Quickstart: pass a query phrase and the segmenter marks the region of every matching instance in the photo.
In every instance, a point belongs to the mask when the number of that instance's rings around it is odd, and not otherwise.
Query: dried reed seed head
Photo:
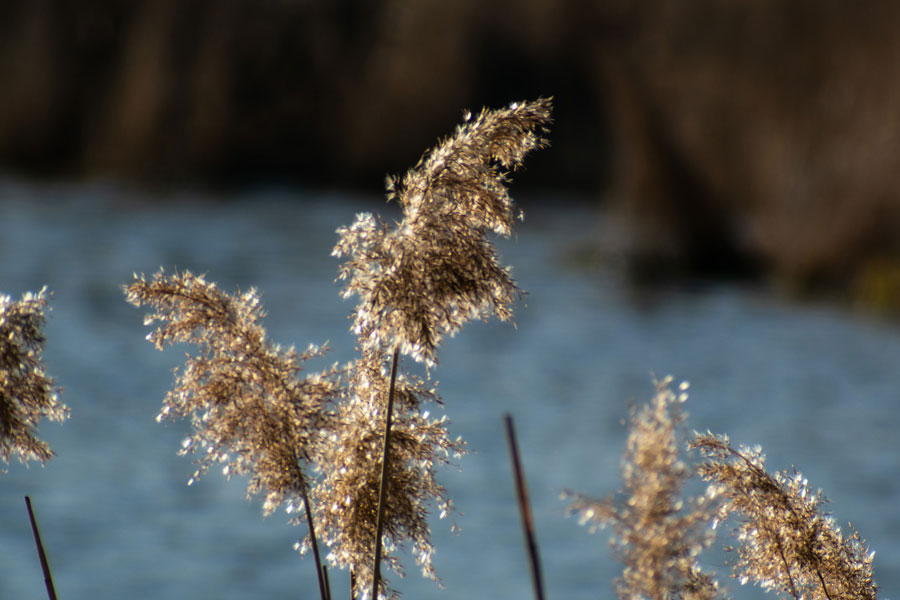
[[[718,594],[718,584],[700,568],[697,557],[713,540],[710,524],[715,515],[715,505],[711,497],[682,499],[682,487],[691,472],[679,458],[678,447],[679,429],[685,418],[680,406],[686,399],[687,384],[681,384],[678,394],[671,389],[671,377],[657,383],[656,393],[649,404],[632,411],[627,445],[622,468],[625,490],[625,503],[616,503],[613,499],[599,500],[576,494],[566,493],[572,499],[568,512],[578,515],[582,524],[589,524],[592,532],[600,527],[612,526],[615,532],[611,544],[625,564],[622,576],[615,582],[620,599],[682,597],[709,600]]]
[[[140,275],[126,290],[132,304],[152,306],[156,312],[148,316],[147,323],[158,321],[162,324],[147,337],[158,347],[177,342],[191,342],[201,347],[198,356],[188,356],[185,366],[177,374],[174,388],[167,394],[158,420],[172,416],[190,417],[194,431],[183,445],[182,453],[199,453],[198,468],[191,482],[213,466],[222,465],[226,476],[250,474],[248,495],[265,494],[263,508],[266,515],[284,501],[295,503],[309,485],[303,466],[320,453],[326,435],[333,427],[326,405],[338,395],[339,383],[336,368],[299,379],[300,363],[325,351],[313,346],[301,355],[292,348],[284,349],[267,341],[264,328],[258,322],[264,315],[258,294],[254,291],[232,296],[219,290],[215,285],[186,271],[167,277],[161,270],[150,281]]]
[[[48,445],[37,437],[37,422],[44,418],[53,421],[64,421],[69,415],[69,409],[59,401],[57,388],[53,379],[46,374],[42,360],[44,342],[43,327],[46,320],[45,311],[49,310],[46,299],[47,293],[44,287],[38,294],[27,292],[18,302],[5,295],[0,295],[0,458],[6,465],[14,455],[23,463],[33,460],[45,462],[53,457],[53,452]]]
[[[389,375],[384,367],[385,357],[365,352],[363,357],[345,368],[346,396],[338,409],[340,426],[334,429],[328,455],[322,458],[322,465],[331,465],[315,489],[313,496],[317,519],[322,525],[322,538],[330,549],[329,560],[336,566],[351,569],[356,577],[358,595],[364,595],[371,589],[382,454],[382,445]],[[458,457],[466,451],[463,441],[448,438],[445,419],[430,418],[427,412],[418,412],[422,400],[435,398],[434,391],[425,388],[420,380],[399,378],[396,384],[397,402],[394,407],[384,531],[385,552],[382,558],[388,568],[402,575],[403,569],[395,550],[409,543],[424,576],[436,579],[431,562],[432,548],[427,517],[436,508],[442,517],[451,511],[452,505],[445,490],[436,480],[436,468]],[[383,596],[393,596],[386,579],[379,585]]]
[[[709,459],[700,469],[700,475],[718,489],[725,500],[719,517],[723,519],[733,514],[741,517],[737,531],[739,560],[734,566],[734,576],[744,583],[752,581],[764,589],[806,598],[826,600],[847,599],[876,599],[877,593],[872,571],[873,552],[869,552],[856,530],[845,538],[832,518],[821,512],[826,499],[820,491],[811,491],[801,474],[784,471],[770,475],[764,468],[764,456],[759,448],[734,448],[726,437],[708,433],[695,436],[690,446],[700,449]]]
[[[403,220],[392,228],[371,214],[360,214],[353,225],[338,229],[339,240],[332,254],[346,259],[339,269],[339,279],[347,281],[343,297],[355,295],[360,299],[353,316],[354,331],[363,347],[388,351],[398,346],[403,353],[429,365],[436,364],[436,350],[444,335],[454,335],[467,321],[492,315],[508,321],[518,293],[509,268],[501,266],[494,246],[486,239],[486,231],[508,236],[517,214],[506,187],[506,173],[498,168],[516,169],[530,150],[547,145],[540,135],[550,123],[551,102],[548,98],[483,113],[458,127],[455,135],[439,143],[400,181],[388,178],[388,199],[396,199],[403,208]]]
[[[464,123],[458,126],[454,135],[442,141],[422,158],[416,166],[408,172],[401,183],[394,178],[388,180],[388,197],[397,199],[403,207],[406,220],[415,221],[418,217],[433,218],[440,216],[464,222],[476,229],[490,229],[501,235],[508,235],[517,215],[506,186],[506,173],[498,168],[515,169],[520,166],[529,151],[549,145],[544,135],[551,121],[552,99],[540,99],[533,102],[512,103],[506,109],[484,110],[473,120],[468,112]]]

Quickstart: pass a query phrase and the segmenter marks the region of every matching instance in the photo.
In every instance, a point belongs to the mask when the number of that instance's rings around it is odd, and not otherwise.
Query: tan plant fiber
[[[0,295],[0,458],[7,466],[14,455],[22,464],[32,460],[38,460],[43,463],[55,456],[48,444],[37,437],[37,424],[42,419],[61,422],[69,416],[69,410],[58,398],[59,391],[53,379],[46,374],[42,359],[42,354],[45,341],[43,329],[46,320],[45,311],[49,310],[44,289],[37,293],[25,293],[20,300],[14,301],[10,296]]]
[[[383,400],[387,393],[389,358],[368,352],[345,369],[345,396],[339,406],[338,423],[323,461],[330,466],[313,493],[316,515],[323,528],[323,540],[330,549],[329,561],[337,567],[351,569],[358,587],[359,597],[365,597],[371,587],[380,474],[382,465],[382,438],[386,406]],[[440,401],[435,392],[415,377],[400,375],[397,380],[391,440],[384,536],[388,540],[382,559],[390,569],[402,576],[404,572],[396,552],[408,543],[424,577],[437,580],[431,561],[433,552],[428,518],[433,506],[442,518],[452,511],[453,506],[446,490],[436,480],[436,469],[457,459],[466,451],[461,438],[449,439],[446,417],[435,418],[419,407],[422,401]],[[381,577],[378,594],[391,595],[387,580]]]
[[[166,396],[157,421],[172,416],[191,418],[194,432],[185,440],[181,453],[197,453],[199,467],[190,482],[215,465],[222,465],[225,476],[250,474],[248,495],[263,493],[265,515],[285,501],[297,506],[309,484],[304,466],[319,453],[327,433],[333,428],[332,419],[325,407],[338,393],[338,384],[333,370],[299,377],[301,363],[324,352],[313,346],[302,354],[270,343],[259,321],[264,315],[256,290],[233,296],[222,292],[214,284],[185,270],[168,277],[161,270],[149,280],[139,275],[127,289],[127,299],[136,306],[149,305],[157,311],[145,317],[146,324],[161,323],[147,338],[159,349],[178,342],[193,343],[201,349],[196,355],[188,356],[185,366],[178,372],[174,388]]]
[[[519,167],[527,153],[548,143],[542,135],[550,124],[551,100],[541,99],[469,115],[452,136],[440,142],[401,180],[387,179],[388,199],[399,202],[404,218],[392,227],[373,214],[361,213],[351,226],[340,228],[333,256],[344,259],[337,278],[346,282],[342,296],[359,298],[352,320],[362,358],[346,369],[345,401],[340,411],[343,421],[332,461],[341,469],[328,473],[316,491],[317,509],[330,529],[326,538],[334,565],[351,568],[357,597],[370,598],[375,573],[372,563],[377,534],[376,517],[380,489],[378,475],[383,465],[380,434],[384,428],[390,357],[396,349],[431,368],[437,363],[437,349],[445,335],[454,335],[468,320],[493,316],[509,321],[518,292],[508,267],[502,267],[488,232],[508,236],[519,213],[507,190],[507,170]],[[445,491],[434,479],[434,467],[465,451],[462,441],[449,439],[445,419],[427,419],[418,411],[421,399],[439,400],[435,393],[411,379],[401,378],[398,387],[386,484],[385,525],[382,541],[387,550],[382,559],[393,571],[403,573],[393,550],[410,542],[425,577],[435,578],[431,562],[433,550],[427,521],[428,507],[435,506],[443,516],[452,506]],[[382,598],[396,594],[379,578],[377,595]]]
[[[159,419],[174,416],[191,418],[194,429],[181,452],[199,452],[197,477],[213,465],[223,464],[225,474],[250,474],[248,494],[265,493],[264,511],[268,513],[284,501],[291,512],[307,500],[333,567],[350,568],[356,599],[397,595],[380,576],[381,563],[403,575],[397,550],[409,546],[424,576],[437,580],[431,561],[433,553],[428,515],[436,509],[442,518],[454,508],[447,492],[436,480],[436,469],[465,453],[465,443],[448,435],[446,417],[435,418],[422,408],[423,402],[442,403],[434,388],[418,377],[399,372],[394,382],[392,428],[387,428],[389,391],[399,351],[432,368],[442,337],[456,333],[470,318],[495,316],[508,321],[518,294],[508,267],[503,267],[487,234],[509,235],[515,219],[521,217],[507,191],[507,171],[519,167],[528,151],[548,144],[542,136],[550,122],[551,100],[542,99],[468,116],[452,137],[440,142],[402,180],[388,179],[388,197],[400,203],[404,218],[392,227],[370,214],[360,214],[353,225],[339,229],[333,255],[344,259],[337,278],[346,281],[343,297],[359,296],[352,318],[360,358],[344,366],[299,378],[300,363],[322,352],[314,346],[302,354],[275,346],[266,340],[259,297],[255,290],[232,296],[187,271],[168,276],[161,271],[150,279],[138,275],[126,289],[128,300],[136,306],[147,305],[156,310],[145,321],[161,325],[147,337],[159,348],[178,342],[196,343],[201,352],[188,358],[166,398]],[[296,546],[317,548],[311,536]]]
[[[521,217],[507,190],[507,170],[519,167],[527,153],[548,143],[542,136],[550,122],[551,100],[543,98],[534,102],[514,103],[504,109],[483,111],[474,117],[468,114],[453,136],[441,142],[401,179],[387,178],[388,198],[401,204],[404,219],[393,228],[369,213],[360,214],[353,225],[338,230],[340,239],[332,254],[347,258],[339,269],[339,279],[347,281],[343,297],[357,296],[359,301],[354,316],[354,330],[364,348],[379,348],[388,353],[398,346],[403,353],[430,366],[436,363],[436,350],[443,336],[455,334],[468,320],[496,315],[500,320],[510,320],[517,290],[508,267],[501,266],[493,244],[485,237],[488,231],[508,237],[516,219]]]
[[[568,509],[595,532],[598,527],[611,526],[615,532],[611,544],[625,565],[622,576],[615,582],[618,595],[622,600],[653,599],[709,600],[717,596],[718,584],[699,566],[698,555],[713,542],[714,536],[710,526],[715,514],[714,494],[682,500],[682,487],[691,475],[691,470],[679,457],[679,429],[685,419],[680,407],[687,399],[687,384],[682,382],[677,393],[671,389],[672,378],[666,378],[658,382],[653,399],[632,413],[626,451],[623,459],[624,501],[618,502],[613,499],[597,500],[577,494],[566,493],[573,498]]]
[[[874,552],[870,552],[856,531],[846,538],[832,518],[821,511],[826,500],[820,491],[812,491],[800,473],[778,472],[771,476],[764,468],[765,458],[760,448],[734,448],[727,437],[708,433],[695,436],[690,445],[701,450],[709,459],[698,472],[724,500],[719,509],[720,520],[735,514],[741,521],[737,531],[739,557],[734,574],[742,583],[753,582],[765,590],[811,600],[874,600],[878,594],[871,569]]]

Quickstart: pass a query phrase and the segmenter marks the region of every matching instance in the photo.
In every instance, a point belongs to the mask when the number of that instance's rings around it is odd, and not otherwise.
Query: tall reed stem
[[[388,486],[390,436],[395,385],[399,358],[399,346],[394,349],[392,360],[391,375],[386,412],[384,436],[383,441],[382,469],[379,490],[379,497],[376,520],[376,532],[372,592],[372,600],[378,600],[378,589],[380,578],[380,568],[382,549],[382,538],[384,523],[384,515]]]
[[[312,514],[312,510],[305,484],[301,488],[301,492],[304,503],[308,527],[310,534],[311,542],[320,590],[321,600],[330,600],[330,590],[326,580],[327,576],[320,558],[319,550],[315,530]]]
[[[51,573],[39,532],[35,517],[33,511],[31,501],[29,496],[25,496],[25,501],[36,545],[48,595],[49,600],[57,600],[56,594]]]
[[[529,558],[535,595],[537,600],[544,600],[543,583],[538,550],[531,509],[523,470],[521,466],[512,416],[508,412],[504,417],[516,487],[527,551]]]

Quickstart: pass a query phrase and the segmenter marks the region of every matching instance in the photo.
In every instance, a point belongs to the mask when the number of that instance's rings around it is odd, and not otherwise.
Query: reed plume
[[[174,416],[191,419],[193,431],[183,444],[182,454],[199,452],[198,469],[190,483],[213,466],[222,464],[225,476],[250,474],[247,496],[264,493],[264,514],[268,514],[284,501],[302,504],[301,494],[310,485],[303,467],[321,450],[324,434],[333,427],[325,407],[337,394],[337,384],[332,372],[314,373],[300,380],[301,363],[324,352],[313,346],[300,355],[293,348],[285,349],[269,342],[259,321],[264,315],[259,296],[254,289],[235,297],[225,293],[201,277],[185,271],[167,277],[161,270],[149,280],[139,275],[127,289],[127,300],[136,306],[149,305],[157,311],[145,317],[145,324],[161,323],[147,338],[159,349],[178,342],[199,345],[200,353],[189,357],[177,376],[174,388],[166,396],[157,421]]]
[[[438,143],[403,179],[387,178],[387,197],[399,203],[404,217],[393,227],[369,213],[360,214],[351,226],[340,228],[333,256],[344,259],[337,278],[346,282],[343,297],[358,296],[352,325],[363,357],[350,375],[346,429],[360,432],[340,455],[354,458],[350,485],[338,480],[323,485],[323,498],[348,485],[353,492],[324,507],[336,507],[334,516],[324,515],[340,533],[330,537],[333,561],[352,570],[355,594],[373,599],[393,594],[380,577],[381,560],[396,571],[401,568],[389,550],[411,540],[425,576],[434,577],[430,561],[432,550],[425,509],[435,503],[444,514],[451,505],[443,489],[434,480],[433,467],[464,448],[460,441],[450,442],[442,420],[423,428],[417,402],[399,402],[396,406],[398,430],[392,439],[391,425],[393,397],[386,393],[386,357],[392,356],[392,372],[401,353],[432,368],[437,362],[437,348],[445,335],[455,335],[468,320],[493,316],[509,321],[518,292],[509,268],[502,266],[487,232],[508,236],[520,212],[515,208],[506,186],[508,171],[519,167],[529,151],[548,144],[542,136],[550,122],[551,100],[541,99],[496,110],[484,110],[474,118],[468,112],[453,136]],[[378,439],[372,423],[385,424],[380,457],[374,446]],[[371,478],[380,468],[383,474],[379,483]],[[347,512],[345,499],[352,499],[354,510]],[[381,558],[383,541],[390,552]],[[359,436],[370,442],[359,447]]]
[[[714,537],[710,525],[715,515],[714,494],[682,500],[682,487],[691,475],[691,470],[679,457],[679,430],[686,417],[679,406],[687,400],[687,383],[682,383],[677,394],[671,388],[671,377],[657,383],[656,393],[650,403],[632,412],[626,451],[623,458],[624,502],[617,502],[612,498],[601,500],[567,492],[563,495],[572,499],[568,511],[578,515],[582,524],[589,524],[592,532],[601,527],[611,526],[615,533],[611,544],[625,565],[622,576],[614,583],[621,600],[651,599],[656,600],[676,599],[707,600],[717,597],[718,585],[710,574],[703,571],[698,562],[698,554],[711,544]]]
[[[765,458],[760,448],[733,448],[727,436],[708,433],[694,437],[690,445],[701,450],[709,460],[701,466],[699,472],[724,499],[719,511],[719,519],[734,515],[741,521],[737,530],[739,559],[734,566],[734,574],[743,584],[752,581],[765,590],[812,600],[875,600],[877,593],[872,571],[873,552],[869,552],[864,541],[856,531],[845,537],[832,518],[821,511],[826,500],[821,491],[812,491],[800,473],[778,472],[771,476],[764,468]]]
[[[37,424],[42,419],[60,422],[69,416],[69,409],[59,401],[59,389],[52,378],[46,374],[42,359],[42,354],[45,341],[43,327],[46,321],[45,311],[49,310],[45,288],[36,294],[29,292],[24,294],[20,300],[14,302],[10,296],[0,295],[0,457],[6,466],[14,455],[22,463],[37,459],[43,463],[55,456],[48,444],[37,437]]]
[[[389,358],[365,351],[361,358],[346,367],[345,395],[338,409],[338,425],[323,462],[332,466],[324,475],[313,494],[317,518],[324,530],[323,539],[331,549],[330,560],[335,566],[351,569],[358,587],[357,594],[364,597],[372,584],[380,474],[383,460],[382,435],[386,414]],[[436,392],[423,381],[410,375],[399,375],[396,385],[384,526],[384,535],[391,540],[382,558],[390,568],[402,576],[404,571],[394,550],[408,542],[424,577],[437,580],[431,561],[433,550],[428,519],[432,506],[444,517],[452,510],[452,503],[445,489],[436,479],[436,468],[460,457],[466,450],[461,439],[450,440],[446,428],[446,417],[434,418],[420,408],[422,401],[440,402]],[[393,594],[382,576],[379,581],[379,594],[385,596]]]
[[[302,354],[270,344],[259,321],[264,317],[256,291],[230,297],[202,278],[185,271],[168,277],[161,271],[149,280],[139,275],[126,290],[130,303],[154,307],[145,323],[162,323],[147,338],[159,348],[183,341],[201,346],[201,353],[189,357],[166,398],[159,419],[172,415],[191,418],[194,429],[181,452],[201,451],[196,478],[214,465],[223,464],[225,474],[250,474],[249,494],[264,493],[266,514],[286,500],[290,509],[304,504],[311,537],[297,546],[317,551],[313,515],[319,521],[331,564],[350,569],[354,596],[373,599],[395,595],[380,574],[381,562],[402,575],[404,570],[395,551],[409,544],[424,575],[435,580],[428,514],[435,508],[444,516],[453,509],[448,493],[436,480],[436,469],[465,452],[463,440],[449,438],[446,418],[432,418],[422,407],[423,402],[442,403],[436,391],[420,378],[397,372],[400,352],[432,368],[442,337],[455,334],[468,320],[494,315],[508,321],[518,292],[508,267],[502,267],[487,232],[508,236],[516,218],[521,217],[506,189],[508,171],[519,167],[528,151],[548,144],[541,135],[550,122],[551,100],[543,99],[470,115],[451,137],[439,143],[401,180],[388,178],[388,198],[401,204],[404,219],[392,227],[371,214],[360,214],[351,226],[339,229],[333,255],[344,259],[337,277],[347,282],[342,296],[360,298],[352,317],[361,357],[345,366],[299,379],[300,363],[322,352],[314,346]],[[328,595],[319,570],[323,599]]]
[[[388,199],[400,203],[404,219],[393,228],[369,213],[360,214],[353,225],[338,230],[340,239],[332,254],[347,258],[339,269],[339,279],[347,281],[343,297],[358,296],[353,328],[362,347],[392,352],[394,348],[429,366],[436,364],[436,350],[443,336],[455,334],[468,320],[496,315],[500,320],[510,320],[517,290],[508,267],[501,266],[495,248],[485,235],[490,231],[503,236],[510,235],[515,220],[522,217],[508,193],[506,169],[518,168],[528,152],[548,144],[542,136],[550,122],[551,100],[543,98],[533,102],[515,103],[504,109],[483,111],[475,118],[468,114],[453,136],[440,142],[401,180],[390,176],[387,181]]]
[[[198,468],[189,484],[212,466],[222,464],[224,475],[250,475],[247,495],[264,494],[263,511],[267,515],[285,501],[289,511],[304,509],[317,565],[317,575],[323,600],[328,596],[319,557],[309,500],[310,480],[304,466],[309,466],[322,451],[327,435],[336,424],[326,405],[339,395],[335,370],[299,377],[302,362],[325,352],[314,345],[300,355],[293,348],[285,349],[268,341],[259,322],[264,316],[258,293],[253,289],[236,297],[225,293],[201,277],[186,271],[167,277],[162,270],[149,279],[136,275],[133,283],[126,288],[127,300],[136,306],[149,305],[157,311],[146,316],[144,324],[161,323],[147,338],[160,350],[166,345],[185,341],[201,347],[197,355],[189,356],[171,391],[166,396],[157,421],[174,416],[191,419],[194,431],[184,442],[180,454],[199,453]]]

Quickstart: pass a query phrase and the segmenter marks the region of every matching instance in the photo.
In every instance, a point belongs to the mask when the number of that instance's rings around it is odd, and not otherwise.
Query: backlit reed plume
[[[700,449],[709,459],[700,469],[701,476],[717,489],[724,499],[719,516],[724,519],[733,514],[741,520],[736,533],[740,543],[734,575],[743,583],[754,582],[764,589],[808,600],[875,600],[877,591],[872,572],[872,555],[856,531],[846,538],[832,518],[821,512],[825,499],[820,491],[811,491],[800,473],[779,472],[771,475],[765,471],[762,449],[733,448],[726,436],[708,434],[696,436],[690,446]]]
[[[200,353],[189,357],[177,376],[174,388],[167,394],[157,421],[172,416],[191,418],[194,432],[185,440],[182,453],[199,453],[199,468],[190,482],[213,466],[221,464],[226,475],[250,475],[248,495],[264,493],[264,512],[268,514],[284,501],[298,502],[308,483],[303,467],[320,449],[324,435],[331,427],[325,405],[337,394],[337,384],[331,373],[318,373],[299,378],[302,362],[323,352],[313,346],[302,354],[275,345],[265,339],[265,331],[259,323],[264,314],[257,292],[253,289],[236,297],[226,294],[203,278],[186,271],[167,277],[161,270],[149,280],[139,275],[127,289],[128,301],[137,306],[148,305],[156,310],[145,318],[145,324],[161,323],[147,338],[159,349],[171,343],[186,342],[200,346]]]
[[[45,373],[42,356],[45,339],[42,330],[46,319],[44,310],[49,310],[46,299],[46,287],[36,294],[28,292],[18,301],[13,301],[10,296],[0,295],[0,457],[7,466],[14,455],[22,464],[34,459],[44,462],[51,459],[54,455],[48,444],[37,437],[37,423],[42,419],[60,422],[67,418],[69,411],[58,399],[58,390],[53,379]]]
[[[337,396],[338,386],[334,372],[315,373],[299,379],[302,362],[323,352],[314,346],[302,354],[270,343],[259,321],[265,316],[255,289],[238,296],[227,295],[211,283],[186,271],[167,277],[161,270],[149,280],[138,275],[126,289],[128,301],[137,306],[149,305],[156,311],[145,318],[145,324],[161,323],[147,338],[159,349],[178,342],[194,343],[201,348],[197,355],[189,355],[165,401],[157,421],[172,416],[191,418],[194,432],[185,440],[181,453],[199,453],[198,469],[189,483],[213,466],[222,464],[224,475],[249,475],[248,495],[264,494],[263,513],[268,514],[284,501],[290,510],[304,508],[315,558],[321,598],[329,597],[320,562],[308,497],[311,484],[304,466],[315,459],[334,424],[326,405]]]
[[[358,305],[353,317],[356,333],[363,348],[377,348],[389,353],[397,346],[401,352],[429,365],[436,363],[436,350],[444,334],[453,335],[470,319],[495,315],[502,320],[510,320],[517,291],[508,267],[501,266],[492,243],[485,237],[488,230],[507,237],[520,215],[507,191],[507,170],[519,167],[529,151],[547,145],[542,136],[550,122],[551,100],[541,99],[534,102],[515,103],[504,109],[483,111],[474,118],[468,114],[453,136],[437,144],[402,180],[387,178],[388,198],[401,204],[404,219],[393,228],[369,213],[360,214],[353,225],[338,230],[340,239],[332,254],[347,258],[340,268],[339,278],[347,281],[343,297],[358,296]]]
[[[383,447],[382,442],[389,381],[389,357],[366,351],[360,359],[346,367],[345,397],[340,404],[337,426],[323,462],[332,465],[314,491],[317,521],[322,526],[324,542],[331,548],[330,560],[334,565],[352,570],[360,597],[368,594],[372,580]],[[396,546],[408,541],[424,577],[436,579],[431,559],[433,554],[428,517],[433,506],[443,517],[453,509],[447,491],[436,481],[436,468],[461,456],[465,448],[461,439],[451,440],[446,432],[446,418],[433,418],[419,408],[423,401],[440,402],[434,390],[416,377],[399,375],[396,383],[384,528],[384,535],[393,542],[385,550],[383,559],[392,570],[402,575],[404,570],[395,552]],[[390,595],[386,579],[379,578],[379,595]]]
[[[353,460],[348,473],[323,486],[323,496],[334,495],[333,485],[348,491],[326,507],[339,513],[330,523],[343,529],[329,538],[335,562],[352,570],[355,594],[374,599],[391,593],[379,576],[382,559],[396,572],[400,567],[390,550],[411,541],[425,574],[432,577],[430,536],[425,508],[434,503],[445,513],[450,504],[443,489],[434,480],[433,468],[450,454],[462,452],[462,444],[449,441],[442,421],[423,421],[416,402],[397,402],[397,433],[392,437],[393,398],[389,393],[388,364],[394,373],[400,352],[431,367],[437,363],[437,349],[444,335],[454,335],[469,319],[495,317],[510,320],[517,291],[508,267],[502,266],[487,232],[508,236],[516,219],[521,217],[506,189],[507,171],[519,167],[528,151],[547,145],[542,136],[550,122],[551,101],[541,99],[496,110],[484,110],[475,118],[468,114],[453,136],[437,144],[402,180],[387,178],[388,199],[398,201],[404,218],[392,227],[371,213],[360,214],[352,225],[338,230],[339,240],[332,254],[343,259],[338,278],[347,282],[342,296],[359,298],[352,319],[363,359],[352,368],[347,393],[349,404],[342,413],[346,429],[358,433],[341,441],[338,456]],[[422,393],[402,379],[396,389],[412,398]],[[380,556],[383,541],[389,552]],[[340,514],[353,524],[340,523]],[[380,482],[374,477],[382,469]],[[384,439],[378,452],[379,436]]]
[[[679,429],[685,418],[680,406],[687,398],[687,383],[682,383],[677,394],[671,388],[671,377],[657,383],[656,394],[650,403],[633,412],[622,470],[625,488],[623,503],[613,499],[595,500],[581,495],[563,494],[574,498],[568,508],[593,530],[610,525],[615,531],[612,546],[625,565],[622,576],[615,582],[618,595],[624,600],[651,599],[655,600],[676,599],[707,600],[717,596],[717,584],[710,575],[702,571],[698,562],[698,554],[713,542],[711,524],[716,513],[713,495],[682,500],[682,486],[691,475],[689,467],[679,458]]]

